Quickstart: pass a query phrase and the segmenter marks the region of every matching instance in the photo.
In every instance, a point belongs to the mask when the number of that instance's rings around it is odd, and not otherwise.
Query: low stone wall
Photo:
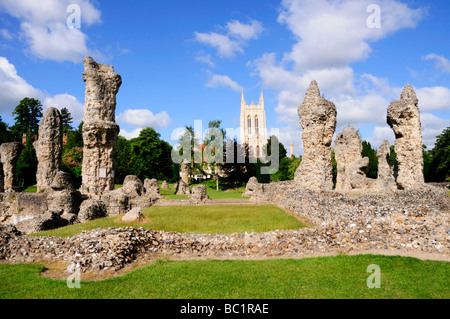
[[[40,216],[47,211],[47,193],[0,193],[0,223],[10,223],[15,224],[22,220]]]
[[[296,191],[284,185],[285,199],[277,204],[289,209],[292,213],[312,221],[317,226],[293,230],[279,230],[261,233],[210,234],[180,233],[128,228],[109,228],[86,231],[71,238],[22,236],[8,226],[0,226],[0,258],[5,259],[9,262],[41,262],[58,261],[67,263],[70,267],[79,266],[82,271],[118,270],[139,258],[158,258],[162,256],[175,259],[194,258],[226,258],[235,259],[242,258],[301,257],[307,255],[330,253],[346,253],[371,250],[382,250],[394,252],[414,252],[435,254],[448,257],[450,246],[449,198],[442,190],[400,191],[383,195],[346,196],[333,192]]]

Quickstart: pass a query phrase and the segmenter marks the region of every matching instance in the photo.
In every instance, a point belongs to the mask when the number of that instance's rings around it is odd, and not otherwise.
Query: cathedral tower
[[[263,93],[261,89],[261,92],[259,102],[256,106],[253,101],[249,106],[245,101],[244,97],[244,93],[242,90],[241,101],[240,126],[240,143],[248,143],[251,157],[262,157],[263,149],[267,142],[266,129],[266,122]]]

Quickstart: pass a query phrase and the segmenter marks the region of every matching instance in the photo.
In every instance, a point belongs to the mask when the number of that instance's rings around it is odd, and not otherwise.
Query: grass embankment
[[[227,233],[262,232],[280,229],[297,229],[305,226],[299,221],[279,208],[273,205],[263,205],[259,206],[155,206],[144,209],[143,213],[145,220],[139,223],[125,223],[121,221],[121,216],[116,216],[97,219],[86,223],[72,225],[53,230],[33,234],[39,236],[49,236],[70,237],[84,230],[89,230],[98,228],[130,226],[135,227],[142,227],[146,229],[160,230],[182,232],[193,232],[206,234],[219,233]]]
[[[55,280],[38,276],[43,269],[43,265],[0,265],[0,298],[31,298],[35,299],[46,298],[81,298],[85,299],[96,298],[118,299],[129,298],[209,299],[218,298],[236,299],[253,298],[277,299],[322,298],[427,298],[450,299],[450,266],[448,262],[424,261],[413,258],[369,255],[353,256],[341,256],[298,259],[285,259],[257,261],[230,260],[224,261],[215,260],[201,261],[159,261],[125,275],[100,281],[83,281],[83,273],[81,277],[81,289],[69,289],[65,280]],[[379,265],[381,273],[381,288],[367,288],[367,278],[372,274],[367,272],[367,267],[372,264]]]

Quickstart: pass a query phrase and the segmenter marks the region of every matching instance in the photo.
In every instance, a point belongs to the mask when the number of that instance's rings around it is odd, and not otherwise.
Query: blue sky
[[[238,128],[241,92],[243,88],[247,103],[258,101],[260,90],[264,89],[267,127],[280,129],[280,139],[287,147],[292,141],[296,155],[303,153],[297,106],[302,103],[307,86],[315,78],[326,98],[334,102],[338,111],[336,134],[349,124],[355,126],[363,137],[377,148],[383,139],[388,139],[392,145],[395,138],[385,119],[388,103],[399,98],[402,87],[408,83],[414,86],[419,99],[424,143],[432,148],[437,134],[450,125],[450,34],[450,1],[351,0],[277,1],[197,1],[191,0],[171,1],[7,0],[0,0],[0,117],[12,124],[11,112],[24,96],[39,98],[45,107],[68,107],[77,123],[82,119],[85,87],[82,77],[84,56],[90,55],[98,62],[112,65],[123,80],[117,99],[116,119],[121,128],[121,135],[128,138],[136,136],[143,127],[152,126],[172,145],[171,135],[177,127],[194,124],[194,120],[202,120],[206,127],[209,120],[221,119],[225,128]],[[71,4],[80,6],[81,28],[67,28],[67,7]],[[373,11],[367,12],[369,4],[376,4],[380,10],[380,28],[369,28],[367,22]]]

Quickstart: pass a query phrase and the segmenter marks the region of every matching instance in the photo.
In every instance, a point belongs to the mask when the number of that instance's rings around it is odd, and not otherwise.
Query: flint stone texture
[[[145,195],[149,196],[151,198],[161,198],[160,189],[158,182],[156,179],[145,179],[144,182]]]
[[[374,180],[366,177],[366,173],[365,172],[369,163],[369,158],[361,156],[362,148],[362,142],[357,130],[353,127],[347,127],[341,132],[337,134],[334,144],[336,163],[337,161],[337,172],[336,191],[347,192],[354,190],[369,190],[374,188],[376,184]]]
[[[76,191],[73,185],[73,181],[68,173],[60,171],[58,171],[54,178],[50,186],[47,197],[47,202],[48,210],[62,216],[70,222],[74,222],[79,209],[81,198],[80,194]]]
[[[1,154],[0,156],[0,193],[4,192],[4,179],[3,168],[3,164],[1,162]]]
[[[332,139],[336,126],[336,119],[337,113],[335,104],[321,97],[319,88],[316,81],[312,81],[307,91],[303,102],[298,108],[298,113],[303,131],[302,135],[304,152],[301,163],[295,174],[295,181],[299,188],[310,190],[332,190],[333,186],[332,174],[331,147]]]
[[[84,148],[83,153],[82,180],[81,193],[88,195],[101,195],[103,192],[114,189],[114,173],[115,166],[114,160],[116,149],[119,127],[115,122],[116,96],[122,83],[121,76],[114,72],[114,67],[97,63],[90,57],[87,57],[83,60],[85,69],[83,75],[83,79],[86,84],[83,134]]]
[[[84,201],[83,202],[80,207],[80,209],[78,215],[78,220],[82,223],[107,216],[107,211],[106,206],[104,202],[100,200],[90,199]]]
[[[393,170],[390,166],[390,148],[388,140],[383,140],[377,152],[378,166],[377,187],[379,191],[393,191],[397,189],[397,185],[396,184],[394,175]]]
[[[15,226],[21,233],[26,234],[30,234],[42,231],[50,230],[66,226],[69,224],[69,221],[58,214],[54,212],[46,212],[43,216],[34,218],[19,222]]]
[[[175,195],[188,195],[190,194],[190,190],[188,186],[184,181],[183,179],[179,179],[175,185]]]
[[[144,217],[142,214],[142,210],[140,207],[137,207],[133,208],[127,213],[122,217],[122,221],[125,222],[136,222],[141,221]]]
[[[3,182],[4,192],[10,193],[15,192],[15,187],[14,183],[15,175],[15,168],[17,161],[19,157],[22,146],[19,142],[11,142],[9,143],[4,143],[0,145],[0,158],[3,165]]]
[[[206,201],[210,199],[207,193],[207,189],[205,185],[197,185],[192,188],[192,193],[189,195],[191,203],[192,202],[197,203]]]
[[[38,140],[33,143],[38,161],[37,174],[36,172],[37,186],[37,191],[40,192],[49,188],[61,165],[61,161],[63,140],[63,132],[61,115],[58,109],[51,107],[46,110],[46,111],[40,122]]]
[[[401,94],[400,99],[392,102],[389,106],[387,112],[387,123],[393,129],[396,138],[395,143],[395,150],[398,167],[396,172],[396,182],[399,189],[412,189],[424,187],[422,142],[422,137],[420,115],[417,98],[414,90],[411,85],[407,84],[404,88]]]
[[[253,176],[254,177],[250,177],[250,178],[246,185],[246,188],[242,195],[243,197],[247,197],[258,196],[256,195],[262,192],[261,187],[261,186],[258,182],[257,178]]]
[[[129,175],[125,177],[122,188],[125,193],[126,194],[132,198],[138,197],[144,194],[144,186],[141,180],[136,176],[132,175]]]

